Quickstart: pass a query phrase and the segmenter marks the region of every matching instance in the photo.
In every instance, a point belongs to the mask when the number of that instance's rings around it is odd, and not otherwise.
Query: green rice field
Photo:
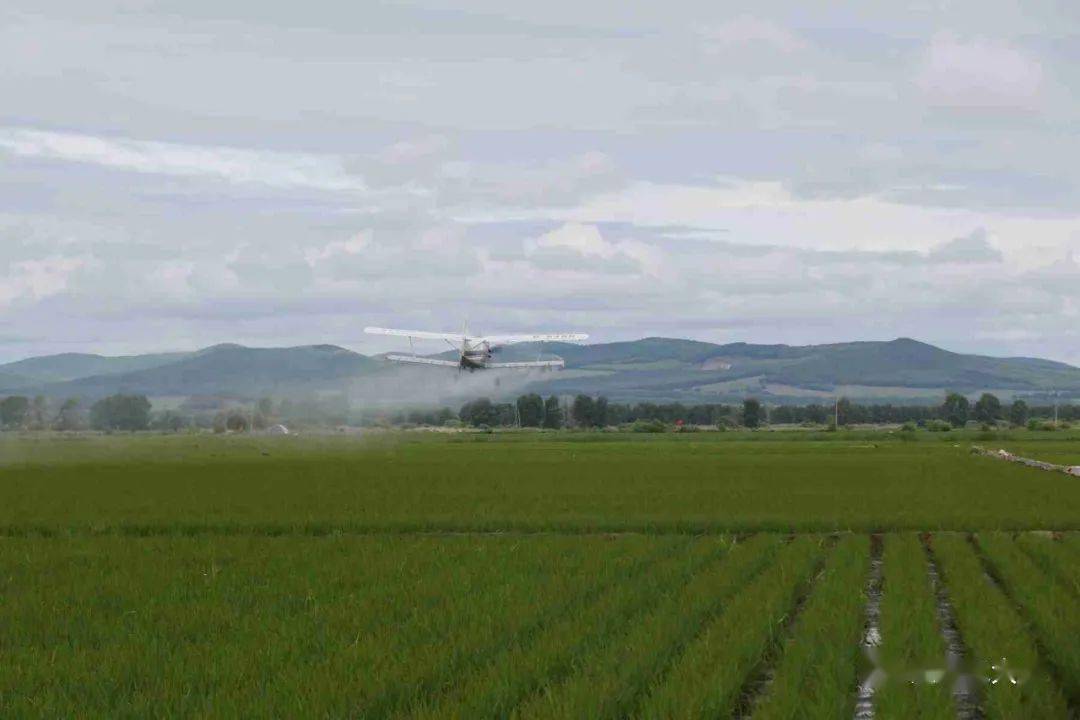
[[[635,718],[1074,718],[1080,708],[1080,480],[970,454],[971,438],[901,440],[884,432],[818,435],[711,433],[646,437],[612,434],[388,434],[369,437],[8,437],[0,440],[0,717]],[[1067,458],[1080,439],[1036,440],[1020,435],[980,445]]]

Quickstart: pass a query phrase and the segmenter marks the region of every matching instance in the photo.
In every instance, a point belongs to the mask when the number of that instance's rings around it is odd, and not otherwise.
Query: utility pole
[[[834,416],[834,425],[838,430],[840,426],[839,419],[839,396],[837,395],[835,399]]]

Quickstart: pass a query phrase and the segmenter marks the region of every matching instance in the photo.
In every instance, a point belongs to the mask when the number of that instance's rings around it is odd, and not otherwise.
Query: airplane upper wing
[[[406,355],[387,355],[385,359],[396,362],[419,364],[433,365],[449,367],[458,367],[460,362],[454,361],[444,360],[425,357]]]
[[[589,335],[581,333],[553,333],[549,334],[526,334],[504,335],[488,336],[482,339],[494,345],[504,345],[525,342],[551,342],[560,341],[565,342],[586,340]]]
[[[365,327],[364,332],[368,334],[408,337],[419,339],[441,339],[461,341],[463,337],[461,333],[448,333],[420,331],[374,327]]]
[[[565,362],[561,359],[556,360],[538,361],[525,362],[487,363],[486,367],[490,369],[523,368],[561,368],[565,367]]]

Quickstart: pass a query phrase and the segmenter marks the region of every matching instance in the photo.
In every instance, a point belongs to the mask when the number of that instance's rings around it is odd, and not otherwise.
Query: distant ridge
[[[803,346],[710,343],[692,340],[651,337],[642,340],[586,345],[556,343],[515,345],[500,350],[499,360],[534,359],[541,354],[562,356],[567,364],[564,372],[529,376],[529,390],[556,394],[599,393],[624,401],[728,402],[752,395],[777,402],[810,402],[843,394],[854,399],[897,402],[931,402],[949,388],[971,394],[988,390],[1000,394],[1039,397],[1055,391],[1080,399],[1080,368],[1044,359],[1019,357],[1002,358],[956,353],[910,338]],[[135,392],[155,396],[216,396],[244,398],[338,392],[358,381],[384,387],[383,396],[394,395],[394,383],[410,377],[430,382],[440,370],[403,368],[330,344],[284,348],[253,348],[223,343],[194,352],[115,357],[83,354],[66,354],[32,358],[0,366],[0,393],[43,394],[51,396],[97,397],[118,392]],[[453,382],[454,373],[445,373],[446,384]],[[523,384],[512,383],[515,393]]]
[[[151,354],[132,356],[109,357],[91,354],[68,353],[31,358],[0,366],[0,373],[20,376],[29,382],[58,382],[96,375],[108,375],[136,371],[168,364],[181,360],[192,353],[173,353]]]

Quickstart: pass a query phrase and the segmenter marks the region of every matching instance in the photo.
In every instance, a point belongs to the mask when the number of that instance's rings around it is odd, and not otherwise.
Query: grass
[[[983,701],[990,718],[1063,718],[1080,706],[1076,696],[1080,487],[1069,478],[970,455],[960,432],[945,442],[927,432],[912,442],[862,431],[834,433],[784,432],[639,436],[608,434],[381,435],[372,438],[100,437],[0,437],[0,717],[357,717],[466,718],[851,717],[858,679],[871,532],[884,531],[883,651],[890,667],[930,666],[943,652],[923,546],[913,531],[937,530],[931,542],[975,671],[984,672],[1002,657],[1033,673],[1020,687],[986,686]],[[951,718],[944,688],[887,686],[874,699],[879,718]],[[1052,451],[1058,440],[1023,439]]]
[[[804,536],[798,539],[777,558],[764,573],[747,585],[687,649],[670,671],[653,688],[638,714],[642,718],[687,718],[730,717],[739,706],[740,694],[779,640],[800,591],[808,585],[813,570],[823,554],[822,541]]]
[[[1080,465],[1080,437],[1076,436],[1076,431],[1070,431],[1067,439],[1056,438],[1034,441],[1023,439],[1015,440],[1011,438],[1003,442],[997,443],[984,443],[984,445],[996,448],[1000,446],[1020,456],[1031,458],[1062,465]]]
[[[1055,475],[968,454],[967,447],[944,443],[776,440],[768,442],[728,441],[698,434],[687,439],[670,435],[654,440],[602,435],[545,435],[437,437],[400,434],[367,442],[347,439],[175,437],[78,439],[70,441],[30,441],[31,448],[13,449],[0,484],[0,534],[116,533],[125,535],[260,534],[330,534],[336,532],[478,531],[806,532],[917,530],[975,530],[1080,529],[1080,484]]]
[[[1064,585],[1042,571],[1034,561],[1019,549],[1010,537],[995,533],[978,536],[978,542],[984,552],[994,574],[1003,584],[1014,601],[1019,604],[1029,619],[1035,634],[1046,649],[1047,659],[1054,667],[1063,689],[1073,704],[1080,704],[1080,600]],[[1069,637],[1071,641],[1061,642]]]
[[[410,717],[423,718],[457,717],[486,718],[504,717],[525,700],[543,688],[558,685],[592,656],[624,634],[654,606],[679,593],[705,565],[716,561],[726,546],[708,541],[699,541],[692,546],[693,552],[677,553],[644,568],[602,594],[590,605],[547,626],[529,642],[511,644],[492,656],[487,666],[469,675],[436,697],[419,699],[409,713]]]
[[[793,630],[793,635],[785,646],[773,681],[752,716],[759,720],[851,717],[854,711],[859,655],[859,639],[863,624],[864,597],[863,589],[869,568],[869,542],[865,536],[851,536],[841,540],[829,559]]]
[[[712,617],[773,559],[778,545],[776,538],[761,536],[744,544],[723,563],[696,576],[683,592],[655,606],[651,612],[617,641],[600,648],[596,654],[583,658],[576,672],[560,684],[544,688],[539,695],[521,706],[514,716],[521,718],[565,718],[570,717],[609,718],[624,717],[634,711],[650,682],[662,675],[704,625]]]
[[[1046,574],[1055,579],[1070,591],[1076,598],[1080,599],[1080,562],[1080,558],[1064,543],[1043,535],[1025,534],[1016,538],[1016,543]]]
[[[155,708],[171,708],[177,715],[213,713],[278,716],[293,714],[343,716],[362,708],[368,716],[381,716],[486,663],[506,645],[618,587],[663,559],[713,556],[728,545],[723,539],[537,536],[528,538],[459,538],[346,537],[342,538],[90,538],[55,541],[8,539],[0,543],[3,577],[0,587],[0,704],[6,717],[30,714],[69,718],[87,707],[107,715],[156,715]]]
[[[927,683],[924,673],[929,670],[947,670],[946,645],[936,618],[936,599],[927,571],[927,558],[920,540],[913,534],[899,534],[886,537],[883,558],[883,595],[881,603],[881,664],[887,673],[885,684],[874,694],[876,716],[886,720],[943,720],[955,717],[949,682]]]
[[[1034,640],[1023,620],[1007,597],[986,574],[971,544],[964,536],[944,534],[935,537],[932,546],[954,608],[958,628],[971,654],[966,669],[978,677],[986,679],[981,685],[986,716],[992,720],[1010,720],[1014,718],[1044,718],[1048,720],[1069,718],[1068,706],[1061,690],[1047,673]],[[1019,684],[1009,682],[993,667],[1002,663],[1022,674],[1025,680]],[[991,678],[999,678],[995,685],[987,682]]]

